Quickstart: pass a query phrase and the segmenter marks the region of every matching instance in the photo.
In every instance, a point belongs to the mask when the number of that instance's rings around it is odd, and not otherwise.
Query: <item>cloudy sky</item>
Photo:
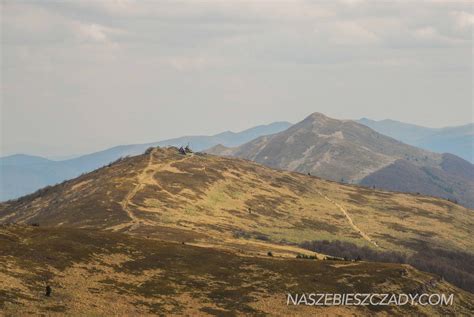
[[[368,117],[374,119],[388,118],[435,127],[464,124],[473,121],[472,36],[474,17],[470,1],[288,1],[142,1],[124,0],[59,2],[47,1],[2,1],[1,6],[1,90],[1,156],[19,152],[49,156],[58,156],[89,152],[120,144],[149,142],[190,134],[212,134],[227,130],[237,131],[259,124],[283,120],[295,123],[316,110],[336,118],[353,119]]]

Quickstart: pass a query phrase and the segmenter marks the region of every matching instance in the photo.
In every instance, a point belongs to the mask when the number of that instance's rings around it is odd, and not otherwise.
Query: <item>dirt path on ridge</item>
[[[153,154],[157,151],[154,148],[149,155],[149,160],[147,165],[137,177],[137,183],[127,194],[124,199],[120,203],[121,207],[127,214],[131,221],[124,223],[112,227],[113,232],[128,227],[127,232],[135,229],[141,224],[148,224],[153,225],[154,223],[148,220],[138,218],[134,213],[130,207],[131,204],[133,204],[132,200],[141,189],[148,183],[156,183],[156,181],[153,177],[154,173],[150,173],[150,171],[156,171],[158,167],[163,168],[176,162],[185,160],[193,155],[187,155],[183,159],[171,162],[167,164],[153,164]]]
[[[336,202],[331,199],[318,190],[318,194],[334,205],[344,214],[350,225],[354,230],[362,236],[362,238],[374,245],[375,247],[380,248],[378,244],[372,239],[354,223],[352,219],[345,208],[343,206]]]

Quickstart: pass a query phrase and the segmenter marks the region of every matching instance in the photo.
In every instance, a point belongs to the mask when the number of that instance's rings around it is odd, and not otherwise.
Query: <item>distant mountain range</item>
[[[131,156],[143,153],[149,146],[166,146],[170,145],[179,146],[189,144],[195,151],[201,151],[218,145],[213,151],[219,153],[227,151],[229,147],[237,147],[260,137],[284,131],[292,125],[288,122],[277,122],[266,125],[261,125],[236,133],[228,131],[211,136],[188,136],[144,144],[121,145],[97,152],[66,160],[50,160],[42,157],[20,154],[0,158],[0,201],[15,198],[32,192],[47,185],[52,185],[105,165],[123,156]],[[473,162],[474,124],[461,126],[435,129],[389,120],[376,121],[364,118],[356,121],[369,127],[373,130],[408,144],[439,153],[450,153]],[[367,158],[378,161],[368,164],[365,171],[351,168],[349,161],[342,159],[340,166],[335,170],[328,169],[324,171],[312,172],[327,178],[339,181],[359,183],[370,186],[380,186],[387,189],[400,190],[409,187],[409,191],[416,191],[414,184],[438,177],[434,174],[430,175],[426,169],[421,173],[409,173],[412,180],[403,186],[394,185],[405,181],[392,182],[388,183],[384,180],[389,176],[399,178],[398,172],[403,164],[405,172],[410,169],[403,162],[396,162],[383,155]],[[430,181],[429,189],[423,192],[451,199],[457,199],[450,186],[439,185],[439,181]],[[351,143],[352,153],[364,152],[365,144]],[[447,155],[437,161],[445,160],[445,166],[453,163],[459,158]],[[338,135],[334,135],[331,142],[327,143],[324,148],[336,149]],[[471,188],[458,191],[465,193],[460,196],[470,196]],[[302,165],[294,161],[291,166],[281,167],[295,170],[295,164]],[[432,157],[435,153],[429,153],[427,157]],[[377,172],[369,176],[369,171]],[[320,160],[315,157],[308,160]],[[306,170],[301,165],[299,170]],[[386,164],[393,161],[394,165]],[[457,187],[465,184],[460,182]],[[311,156],[311,151],[305,154]],[[323,153],[317,150],[317,155]],[[331,154],[326,154],[326,160]],[[355,175],[358,170],[359,176]]]
[[[358,122],[365,125],[378,132],[408,144],[439,153],[449,153],[454,154],[474,164],[474,123],[467,124],[462,126],[439,128],[428,128],[416,125],[390,120],[375,121],[365,118],[361,118]]]
[[[315,113],[286,130],[269,136],[262,136],[240,146],[231,148],[222,145],[218,145],[206,151],[213,154],[245,158],[274,168],[307,173],[331,180],[405,192],[420,193],[450,199],[470,208],[474,208],[474,166],[456,155],[435,153],[405,144],[390,137],[381,134],[357,122],[349,120],[336,120],[319,113]]]
[[[150,146],[184,146],[188,144],[196,151],[200,151],[218,144],[223,144],[227,146],[237,146],[263,135],[273,134],[285,130],[292,124],[288,122],[275,122],[270,124],[258,126],[236,133],[228,131],[211,136],[188,136],[151,143],[143,144],[121,145],[97,152],[66,160],[58,161],[49,160],[41,157],[21,154],[0,158],[0,201],[16,198],[48,185],[52,185],[78,176],[83,173],[88,172],[105,165],[121,157],[141,154]]]

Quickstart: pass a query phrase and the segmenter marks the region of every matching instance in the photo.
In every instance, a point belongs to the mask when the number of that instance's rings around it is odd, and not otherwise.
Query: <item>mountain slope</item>
[[[128,158],[56,186],[43,189],[33,194],[0,205],[0,223],[38,223],[42,225],[87,228],[96,228],[140,234],[168,236],[172,241],[195,240],[204,243],[222,244],[237,246],[243,237],[258,244],[264,242],[279,244],[283,241],[297,243],[308,240],[327,239],[340,239],[377,248],[413,252],[425,242],[441,248],[467,251],[474,248],[472,239],[466,239],[474,225],[468,209],[443,200],[415,195],[370,190],[358,186],[344,185],[301,174],[274,170],[248,161],[201,154],[182,155],[174,148],[164,149],[155,149],[150,153]]]
[[[419,192],[422,188],[424,193],[428,193],[434,196],[447,198],[454,201],[458,201],[467,206],[473,208],[470,197],[474,197],[474,190],[473,181],[474,179],[473,170],[469,163],[451,154],[443,154],[443,159],[440,168],[428,167],[421,167],[404,160],[398,160],[388,166],[381,169],[367,176],[361,180],[360,184],[394,191],[413,192]]]
[[[188,136],[146,144],[123,145],[68,160],[58,161],[53,161],[38,157],[23,155],[16,155],[0,158],[0,197],[0,201],[15,198],[32,192],[47,185],[52,185],[80,175],[105,165],[121,157],[140,154],[144,152],[149,146],[183,146],[188,144],[195,150],[199,151],[213,146],[217,144],[223,144],[229,146],[238,146],[259,136],[279,132],[288,128],[291,124],[287,122],[275,122],[270,124],[257,126],[237,133],[228,131],[212,136]]]
[[[395,251],[414,255],[428,245],[440,255],[429,260],[440,261],[443,254],[471,254],[474,244],[470,237],[474,224],[469,210],[448,201],[424,196],[389,192],[333,182],[298,173],[274,170],[250,161],[198,153],[183,155],[175,148],[154,148],[141,155],[126,158],[92,172],[16,200],[0,204],[0,258],[0,281],[9,281],[0,290],[0,298],[16,304],[3,308],[9,312],[48,312],[52,310],[67,312],[87,311],[91,314],[116,314],[151,313],[161,309],[171,313],[189,312],[192,308],[244,313],[266,312],[275,314],[288,309],[281,290],[299,292],[314,291],[314,283],[307,276],[317,276],[317,290],[331,292],[408,292],[427,286],[432,291],[456,292],[456,307],[387,307],[382,309],[391,315],[416,314],[445,314],[457,310],[470,310],[471,295],[455,288],[434,275],[422,273],[406,265],[380,263],[308,260],[295,260],[297,254],[315,255],[320,260],[326,256],[298,247],[300,242],[317,240],[346,241],[378,251]],[[50,283],[57,298],[46,299],[37,295],[45,286],[44,281]],[[368,314],[371,308],[344,308],[344,313]],[[172,294],[186,294],[187,298],[164,306]],[[119,305],[116,311],[106,304],[112,297]],[[293,313],[303,315],[312,313],[299,306]],[[460,268],[455,268],[465,275],[469,273]]]
[[[466,206],[474,208],[474,178],[463,177],[474,173],[474,166],[458,157],[434,153],[405,144],[376,132],[365,126],[351,120],[337,120],[315,113],[284,131],[268,136],[261,137],[235,148],[227,148],[220,145],[205,151],[212,154],[232,156],[253,160],[271,167],[316,175],[327,179],[352,183],[357,183],[389,189],[436,196],[457,201]],[[415,170],[424,177],[417,179],[416,184],[410,183],[400,175],[404,174],[408,175]],[[391,171],[403,172],[395,178],[392,177]]]
[[[378,121],[362,118],[358,122],[365,125],[378,132],[396,139],[408,144],[429,150],[434,152],[443,153],[452,153],[474,164],[474,123],[461,126],[441,128],[428,128],[411,124],[390,120],[382,120]]]
[[[315,261],[269,257],[251,257],[209,248],[203,248],[116,233],[68,228],[39,228],[28,226],[0,226],[0,310],[6,315],[85,315],[89,316],[162,315],[206,316],[215,315],[283,315],[302,316],[326,314],[361,315],[388,314],[392,316],[421,315],[468,315],[473,308],[474,295],[463,291],[432,275],[420,272],[407,265],[363,262]],[[296,294],[317,292],[338,293],[374,292],[381,293],[412,293],[420,289],[433,293],[455,294],[454,306],[358,306],[324,307],[286,306],[286,293]],[[50,297],[44,296],[45,284],[53,289]]]

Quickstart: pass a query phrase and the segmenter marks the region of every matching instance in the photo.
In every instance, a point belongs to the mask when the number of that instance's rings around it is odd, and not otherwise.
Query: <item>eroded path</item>
[[[131,191],[128,192],[124,199],[120,204],[122,208],[127,214],[131,221],[127,223],[120,224],[111,228],[112,230],[116,231],[122,229],[126,227],[131,227],[127,230],[132,230],[136,228],[140,224],[141,220],[135,216],[130,207],[131,201],[142,188],[145,184],[144,180],[149,177],[148,175],[150,170],[152,170],[153,160],[153,155],[157,149],[153,149],[150,153],[148,163],[147,165],[137,177],[137,184],[133,187]]]
[[[149,172],[152,170],[153,160],[153,156],[157,149],[153,149],[149,155],[149,160],[147,165],[145,169],[138,175],[137,180],[137,185],[127,194],[125,198],[121,203],[122,208],[127,214],[131,220],[132,224],[132,228],[137,225],[140,221],[134,214],[130,208],[131,201],[136,195],[145,185],[147,179],[151,177]]]
[[[348,221],[350,225],[361,237],[375,246],[375,247],[379,248],[379,245],[355,224],[347,211],[343,206],[329,198],[329,197],[325,195],[320,191],[318,189],[317,193],[337,207],[344,215]]]
[[[141,224],[148,224],[153,225],[154,223],[148,220],[138,218],[134,213],[131,208],[132,202],[134,198],[140,190],[144,188],[148,184],[156,184],[156,180],[153,178],[154,174],[158,169],[163,168],[177,161],[172,162],[167,164],[154,164],[153,161],[154,154],[156,153],[157,149],[155,148],[150,152],[149,157],[148,164],[137,177],[137,182],[135,186],[128,192],[124,199],[120,203],[121,207],[127,214],[131,221],[121,224],[117,225],[111,228],[114,232],[128,227],[127,232],[135,229]],[[187,159],[193,155],[185,155],[187,156],[180,160],[177,160],[180,161]]]

